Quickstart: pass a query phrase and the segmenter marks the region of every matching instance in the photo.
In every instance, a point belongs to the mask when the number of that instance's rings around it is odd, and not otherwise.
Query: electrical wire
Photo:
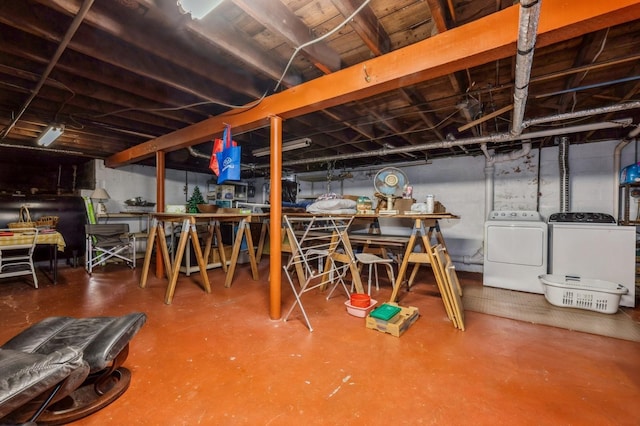
[[[332,35],[349,22],[365,7],[369,4],[371,0],[365,0],[353,13],[330,31],[323,35],[315,39],[308,42],[304,43],[296,48],[292,54],[284,70],[273,91],[275,92],[279,87],[294,59],[301,50],[307,47],[323,40],[327,38]]]

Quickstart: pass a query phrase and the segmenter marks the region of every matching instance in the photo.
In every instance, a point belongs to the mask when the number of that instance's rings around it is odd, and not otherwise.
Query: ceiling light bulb
[[[185,14],[189,13],[191,15],[192,19],[199,20],[203,18],[221,4],[223,0],[178,0],[177,4],[181,13]]]

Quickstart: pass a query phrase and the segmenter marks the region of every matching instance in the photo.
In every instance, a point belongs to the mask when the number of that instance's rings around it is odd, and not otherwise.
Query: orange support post
[[[282,238],[281,233],[282,211],[282,119],[277,116],[270,116],[270,122],[271,126],[270,131],[270,148],[271,152],[270,165],[270,177],[271,181],[270,190],[270,318],[274,320],[281,318],[281,277],[282,273],[281,256],[281,244]]]

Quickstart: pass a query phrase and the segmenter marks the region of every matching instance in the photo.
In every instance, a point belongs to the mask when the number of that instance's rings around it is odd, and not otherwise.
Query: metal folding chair
[[[347,272],[355,262],[350,245],[344,245],[347,231],[354,217],[343,218],[339,217],[292,217],[284,216],[285,227],[291,248],[291,255],[283,269],[296,299],[285,316],[284,321],[288,319],[295,307],[299,306],[309,330],[313,330],[301,299],[302,294],[318,288],[324,288],[328,285],[333,285],[326,298],[328,301],[335,290],[340,284],[348,298],[350,294],[345,282],[345,277]],[[299,282],[297,286],[294,282],[295,277]]]
[[[86,251],[85,255],[87,272],[91,274],[95,266],[102,265],[108,260],[114,258],[122,260],[133,269],[136,265],[136,248],[135,235],[129,232],[129,224],[85,224],[86,242]]]
[[[0,230],[0,234],[12,234],[8,239],[7,244],[0,244],[0,278],[27,275],[32,275],[34,283],[34,287],[38,289],[38,282],[33,261],[33,253],[37,242],[38,232],[38,228],[20,228],[19,230],[13,229],[4,229]]]

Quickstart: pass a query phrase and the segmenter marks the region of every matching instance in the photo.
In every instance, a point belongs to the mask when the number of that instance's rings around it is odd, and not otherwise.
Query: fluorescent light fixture
[[[288,151],[308,147],[312,142],[310,138],[304,138],[282,143],[282,151]],[[251,151],[254,157],[259,157],[266,156],[270,155],[270,147],[265,147],[267,148],[262,148]]]
[[[185,14],[190,13],[193,20],[199,20],[203,18],[212,11],[224,1],[222,0],[178,0],[177,4],[181,13]]]
[[[64,125],[56,125],[54,124],[47,127],[36,140],[39,145],[46,147],[52,144],[57,138],[63,134],[64,130]]]

